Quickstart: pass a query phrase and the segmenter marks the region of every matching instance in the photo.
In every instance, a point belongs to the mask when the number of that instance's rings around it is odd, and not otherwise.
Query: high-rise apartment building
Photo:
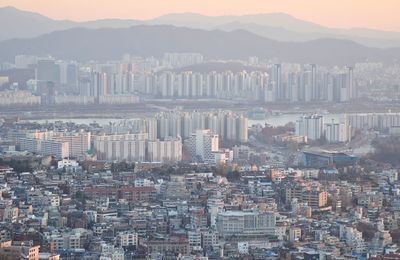
[[[327,142],[332,143],[348,142],[350,140],[351,136],[351,128],[348,124],[346,119],[345,118],[345,122],[335,122],[333,119],[331,123],[329,123],[325,124],[325,138]]]
[[[183,140],[191,137],[192,134],[197,130],[209,129],[213,133],[218,135],[220,139],[233,142],[248,142],[248,119],[246,116],[228,111],[219,111],[214,113],[206,112],[200,112],[196,111],[192,112],[178,112],[172,111],[170,112],[163,112],[156,115],[157,125],[157,138],[161,140],[168,137],[181,137]]]
[[[309,139],[314,141],[322,138],[324,133],[323,130],[323,117],[319,115],[312,115],[308,116],[303,116],[299,118],[296,122],[296,135],[299,136],[305,136]]]
[[[69,149],[69,143],[50,139],[44,139],[24,138],[19,138],[20,146],[20,150],[48,156],[53,156],[58,159],[62,159],[70,156]]]
[[[182,142],[180,138],[170,138],[162,141],[158,140],[148,141],[147,144],[147,161],[152,162],[161,162],[165,163],[172,162],[178,162],[182,160]]]
[[[97,154],[99,159],[108,160],[116,160],[137,161],[144,162],[146,158],[146,142],[148,135],[147,133],[145,134],[136,134],[114,135],[110,135],[94,136],[94,148]]]
[[[66,132],[58,133],[52,137],[56,140],[62,142],[67,142],[69,147],[69,156],[78,158],[82,158],[91,148],[91,133],[89,132],[79,131],[81,132]]]
[[[193,161],[214,162],[214,157],[213,152],[218,152],[219,148],[219,136],[214,134],[208,129],[205,130],[197,130],[185,143],[189,151],[189,153]]]
[[[83,131],[75,132],[63,132],[41,131],[36,131],[32,132],[29,132],[26,134],[26,138],[20,139],[21,149],[32,152],[45,155],[54,155],[58,158],[72,157],[79,158],[83,158],[84,156],[91,147],[91,133]]]
[[[363,113],[351,114],[347,115],[349,122],[349,126],[350,124],[353,128],[360,129],[370,129],[381,130],[386,129],[392,127],[396,127],[400,126],[400,113],[395,113]]]
[[[110,135],[94,136],[94,148],[99,159],[108,160],[113,160],[135,162],[177,162],[182,160],[182,142],[180,138],[167,138],[163,140],[154,139],[149,141],[148,137],[148,133],[138,133],[136,134],[124,134]]]

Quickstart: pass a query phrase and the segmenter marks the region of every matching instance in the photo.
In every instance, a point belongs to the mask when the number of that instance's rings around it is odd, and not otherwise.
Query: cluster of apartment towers
[[[349,67],[332,71],[325,69],[318,70],[315,64],[303,66],[302,68],[296,67],[283,70],[281,64],[276,64],[264,71],[258,71],[248,72],[244,71],[236,72],[231,71],[202,73],[189,71],[179,72],[166,71],[158,73],[149,73],[145,75],[145,79],[143,93],[148,95],[165,98],[197,98],[240,99],[270,102],[282,101],[297,102],[327,101],[334,102],[345,102],[357,98],[357,93],[354,81],[353,73],[353,69]]]

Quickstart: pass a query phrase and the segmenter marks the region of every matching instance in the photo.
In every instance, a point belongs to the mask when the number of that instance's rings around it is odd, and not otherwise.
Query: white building
[[[332,143],[337,143],[346,142],[350,141],[351,134],[351,130],[350,126],[346,123],[335,123],[333,119],[331,123],[329,123],[325,124],[325,138],[327,142]]]
[[[16,68],[28,68],[29,65],[37,64],[38,57],[31,55],[18,55],[16,56],[15,57],[15,64]]]
[[[63,132],[41,131],[34,131],[26,134],[26,138],[21,138],[19,139],[21,147],[21,150],[40,154],[45,155],[52,155],[60,159],[70,157],[82,158],[91,147],[91,133],[82,131],[78,132]]]
[[[101,255],[99,259],[100,260],[124,260],[125,258],[125,253],[123,249],[124,248],[117,248],[110,244],[103,243],[105,244],[101,244]]]
[[[189,246],[191,251],[201,251],[202,249],[201,244],[202,246],[202,238],[200,230],[194,230],[192,231],[188,231],[188,238]]]
[[[291,227],[289,230],[289,241],[293,243],[294,242],[296,242],[300,240],[301,236],[301,228],[297,227]]]
[[[376,130],[383,130],[387,128],[393,127],[400,126],[400,113],[365,113],[361,114],[348,114],[349,123],[353,128],[360,129],[368,129],[372,128]]]
[[[183,112],[171,111],[169,112],[164,112],[157,114],[152,124],[148,123],[147,132],[155,133],[157,130],[157,138],[161,140],[170,137],[180,137],[184,139],[190,138],[197,130],[202,130],[209,129],[213,134],[217,134],[221,140],[225,140],[233,142],[248,142],[248,118],[243,115],[231,112],[232,111],[204,112],[195,111],[191,112]],[[150,140],[155,140],[153,137],[153,139],[149,137]]]
[[[238,252],[241,254],[248,254],[249,252],[249,243],[247,242],[238,242]]]
[[[65,167],[68,167],[75,168],[79,167],[79,163],[75,160],[63,159],[57,162],[58,167],[56,168],[61,169]]]
[[[134,182],[134,186],[137,187],[154,187],[154,182],[152,180],[145,178],[135,178]]]
[[[99,159],[110,160],[117,160],[121,161],[124,160],[132,162],[133,161],[144,162],[146,159],[146,142],[148,135],[147,133],[135,134],[113,135],[94,136],[94,148],[96,152]]]
[[[76,160],[64,159],[58,162],[58,167],[57,167],[60,171],[61,169],[64,171],[70,173],[74,172],[78,172],[82,171],[82,166],[80,166],[78,162]]]
[[[228,149],[220,149],[219,151],[215,152],[213,152],[214,158],[214,163],[217,164],[224,164],[229,163],[233,161],[233,151]]]
[[[129,246],[137,247],[138,245],[138,234],[135,232],[125,231],[127,232],[121,232],[117,234],[117,244],[122,247],[131,247]]]
[[[191,136],[187,141],[187,146],[191,157],[193,161],[215,162],[215,160],[213,152],[218,152],[219,148],[219,136],[210,132],[212,131],[208,130],[197,130],[196,133]]]
[[[85,238],[91,234],[91,231],[83,230],[85,229],[81,229],[77,228],[79,229],[73,229],[72,231],[68,232],[60,233],[46,234],[45,238],[49,243],[53,243],[54,249],[56,251],[60,251],[64,249],[82,249]]]
[[[237,119],[237,129],[238,127],[237,134],[237,139],[238,141],[243,143],[248,142],[248,118],[241,115]]]
[[[68,142],[69,146],[69,156],[73,157],[82,158],[87,152],[87,151],[91,149],[91,133],[89,132],[79,131],[81,132],[67,132],[57,133],[54,135],[54,139],[63,142]]]
[[[175,97],[178,98],[185,98],[189,97],[194,98],[213,98],[228,99],[237,98],[253,100],[263,100],[266,87],[268,84],[268,74],[264,72],[254,72],[248,73],[244,71],[234,73],[229,71],[223,72],[197,73],[199,72],[186,71],[178,73],[170,71],[165,71],[161,73],[147,73],[144,80],[145,84],[144,91],[145,94],[165,98]]]
[[[150,162],[178,162],[182,160],[182,142],[180,138],[169,138],[162,141],[158,140],[152,141],[148,141],[147,146],[147,160]]]
[[[57,158],[57,159],[61,159],[69,157],[70,153],[69,152],[69,143],[67,142],[62,142],[54,140],[46,140],[26,138],[21,138],[19,139],[20,143],[20,147],[21,151],[26,151],[42,155],[49,156],[53,156]]]
[[[252,235],[256,236],[273,235],[275,234],[276,216],[274,212],[260,213],[256,211],[227,211],[225,212],[219,212],[217,216],[217,229],[220,235],[225,236],[223,237],[230,236]]]
[[[299,118],[296,122],[296,135],[299,136],[305,136],[309,139],[314,141],[322,138],[324,133],[323,130],[323,117],[319,115],[312,115],[308,116],[303,116]]]
[[[208,231],[204,231],[206,232],[202,232],[202,248],[205,249],[210,248],[208,247],[218,248],[219,244],[218,233],[216,232]]]
[[[41,97],[32,95],[30,92],[26,91],[1,91],[0,94],[0,107],[2,106],[25,105],[40,105],[41,103]]]
[[[99,159],[110,160],[145,162],[177,162],[182,160],[182,142],[180,138],[167,138],[164,140],[148,140],[148,133],[140,133],[136,134],[124,134],[112,135],[94,136],[94,147]]]
[[[56,157],[57,158],[65,158],[70,156],[69,149],[69,143],[67,142],[61,142],[53,140],[41,140],[41,154],[46,155],[51,155]]]
[[[163,60],[163,65],[167,67],[182,67],[191,65],[204,62],[203,61],[203,55],[202,55],[198,53],[164,53]]]

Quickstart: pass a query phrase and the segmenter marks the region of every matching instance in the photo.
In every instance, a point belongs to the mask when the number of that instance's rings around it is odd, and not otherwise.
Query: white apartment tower
[[[336,143],[347,142],[350,140],[351,136],[351,128],[348,124],[346,119],[345,118],[344,122],[338,123],[334,121],[333,119],[331,123],[329,123],[325,124],[325,138],[327,142],[332,143]]]
[[[198,160],[206,162],[214,162],[214,157],[213,152],[218,152],[219,148],[219,139],[218,135],[214,134],[208,129],[204,130],[198,130],[188,139],[187,144],[189,151],[191,157],[194,162]]]
[[[165,163],[170,162],[177,162],[182,160],[182,142],[180,138],[170,138],[162,141],[158,140],[152,141],[148,141],[147,146],[147,160],[150,162],[161,162]]]
[[[146,157],[146,141],[148,137],[148,133],[136,134],[114,135],[110,135],[94,136],[94,147],[96,151],[99,158],[105,160],[116,160],[137,161],[141,162],[145,161]]]
[[[318,140],[322,138],[324,133],[323,130],[323,117],[319,115],[312,115],[308,116],[303,116],[299,118],[296,122],[296,135],[299,136],[305,136],[309,139],[315,141],[313,140]]]

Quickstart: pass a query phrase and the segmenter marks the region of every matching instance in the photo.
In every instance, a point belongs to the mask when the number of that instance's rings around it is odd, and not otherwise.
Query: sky
[[[400,0],[0,0],[0,6],[13,6],[19,9],[37,12],[54,19],[66,19],[80,21],[108,18],[135,19],[148,19],[171,13],[190,12],[213,16],[226,15],[240,15],[262,13],[281,12],[289,14],[298,18],[330,27],[345,28],[359,27],[395,31],[400,31]]]

